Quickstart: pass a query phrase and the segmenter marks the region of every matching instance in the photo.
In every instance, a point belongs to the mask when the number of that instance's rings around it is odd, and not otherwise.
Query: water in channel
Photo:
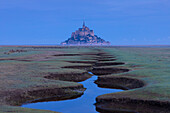
[[[102,88],[98,87],[94,82],[96,79],[97,81],[97,75],[96,77],[95,75],[90,78],[82,82],[78,82],[82,84],[83,84],[84,87],[87,88],[83,95],[80,97],[75,99],[69,100],[56,101],[44,102],[32,103],[23,105],[22,107],[38,109],[47,110],[55,111],[65,113],[97,113],[97,111],[95,109],[95,105],[94,105],[96,97],[100,95],[107,94],[107,93],[111,93],[123,91],[123,90],[118,89],[114,89]],[[88,73],[92,74],[91,72]]]

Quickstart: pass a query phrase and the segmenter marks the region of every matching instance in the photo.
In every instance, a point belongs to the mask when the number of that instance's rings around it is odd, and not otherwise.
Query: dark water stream
[[[124,90],[117,89],[113,89],[103,88],[98,87],[94,82],[96,79],[97,81],[97,76],[93,75],[95,76],[93,76],[85,81],[79,83],[83,84],[85,88],[87,88],[83,95],[81,97],[74,99],[70,100],[56,101],[44,102],[32,103],[24,105],[22,107],[38,109],[47,110],[55,111],[59,112],[68,113],[97,113],[97,111],[95,109],[95,104],[94,106],[95,100],[95,98],[100,95],[110,93],[119,92]],[[91,74],[93,73],[88,72]]]

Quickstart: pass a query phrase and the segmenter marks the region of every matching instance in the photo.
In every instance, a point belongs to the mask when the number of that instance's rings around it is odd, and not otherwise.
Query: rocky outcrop
[[[95,35],[93,30],[90,30],[86,25],[85,27],[85,23],[84,23],[82,28],[80,28],[76,31],[72,33],[71,38],[70,38],[67,40],[61,43],[61,45],[110,45],[110,42],[106,41],[103,39],[102,39],[96,35]]]

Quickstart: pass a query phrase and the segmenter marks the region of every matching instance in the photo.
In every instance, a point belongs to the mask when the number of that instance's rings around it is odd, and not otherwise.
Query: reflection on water
[[[97,81],[97,76],[92,76],[92,77],[85,81],[79,83],[83,84],[85,88],[87,88],[86,90],[82,96],[76,99],[68,100],[59,101],[43,102],[33,103],[25,105],[22,106],[22,107],[38,109],[47,110],[55,111],[59,112],[68,113],[96,113],[97,111],[96,112],[94,104],[95,102],[95,98],[100,95],[110,93],[124,91],[119,89],[115,89],[99,88],[94,82],[96,79]]]

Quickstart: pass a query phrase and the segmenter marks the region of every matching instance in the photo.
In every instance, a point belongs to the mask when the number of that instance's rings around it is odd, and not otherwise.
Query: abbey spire
[[[83,28],[85,28],[85,21],[83,21]]]

